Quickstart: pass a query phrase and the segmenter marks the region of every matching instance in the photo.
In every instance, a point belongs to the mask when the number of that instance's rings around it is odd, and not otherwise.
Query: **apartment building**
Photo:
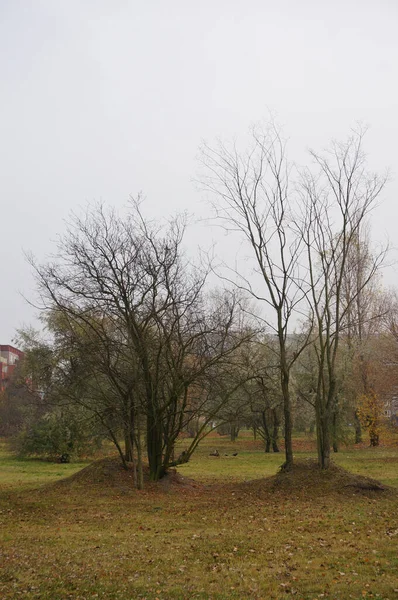
[[[18,362],[23,356],[23,352],[14,347],[10,345],[0,345],[0,391],[4,389],[7,385],[10,378]]]

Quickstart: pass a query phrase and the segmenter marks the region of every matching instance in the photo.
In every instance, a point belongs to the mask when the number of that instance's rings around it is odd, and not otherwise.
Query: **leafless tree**
[[[128,214],[123,218],[99,205],[89,210],[82,218],[74,217],[65,236],[59,240],[58,251],[53,261],[43,265],[34,265],[45,310],[61,314],[82,357],[86,343],[93,375],[98,378],[98,389],[108,400],[110,411],[121,415],[125,442],[125,460],[131,460],[135,446],[141,464],[141,425],[145,419],[145,437],[151,479],[157,480],[165,474],[170,465],[187,461],[205,430],[205,424],[189,448],[178,458],[174,458],[174,447],[179,434],[192,414],[191,390],[201,382],[214,366],[228,360],[234,349],[252,336],[251,332],[242,334],[242,312],[237,294],[226,292],[210,298],[205,289],[208,271],[190,264],[183,254],[182,243],[186,222],[183,216],[171,220],[166,229],[144,218],[140,201],[132,201]]]
[[[328,468],[330,457],[331,423],[336,412],[338,383],[337,378],[337,364],[339,345],[345,327],[353,327],[353,320],[364,297],[364,291],[372,280],[385,256],[385,249],[372,257],[369,253],[360,263],[353,259],[358,248],[360,233],[386,182],[386,177],[368,173],[366,169],[366,159],[363,149],[364,131],[353,132],[346,143],[336,143],[324,154],[310,152],[319,172],[315,175],[308,169],[303,172],[301,187],[302,210],[300,228],[307,255],[312,309],[315,316],[314,329],[318,368],[315,396],[319,463],[322,468]],[[358,270],[354,286],[348,286],[348,277],[353,275],[353,270]],[[356,327],[362,324],[357,318]]]
[[[243,270],[235,270],[231,277],[236,285],[265,306],[263,318],[267,326],[274,334],[277,340],[281,395],[283,399],[285,450],[285,467],[289,469],[293,465],[290,377],[292,366],[308,341],[293,335],[293,327],[303,310],[303,301],[307,293],[300,261],[304,242],[296,233],[293,224],[294,197],[289,186],[290,168],[286,155],[286,145],[277,128],[273,124],[268,129],[253,129],[251,139],[251,147],[246,153],[238,151],[236,145],[229,147],[221,143],[215,148],[204,145],[201,152],[202,163],[206,167],[200,183],[212,194],[212,204],[218,221],[228,230],[240,233],[251,249],[255,264],[255,282],[244,275]]]

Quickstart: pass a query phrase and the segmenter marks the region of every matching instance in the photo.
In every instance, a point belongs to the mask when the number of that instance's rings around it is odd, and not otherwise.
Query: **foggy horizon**
[[[182,210],[202,219],[211,215],[203,193],[193,184],[199,167],[197,157],[202,139],[212,145],[218,140],[244,139],[251,124],[266,121],[271,110],[289,140],[289,159],[303,165],[308,147],[320,151],[333,139],[344,140],[358,121],[370,126],[363,145],[369,156],[369,170],[391,170],[391,178],[371,219],[373,241],[383,241],[388,236],[394,248],[395,234],[398,158],[396,153],[398,89],[395,76],[398,53],[396,34],[398,7],[392,1],[338,2],[327,6],[308,0],[298,4],[291,0],[274,3],[254,0],[243,5],[236,1],[203,2],[200,6],[180,1],[167,5],[158,0],[146,5],[128,1],[55,3],[48,0],[30,2],[5,0],[0,8],[1,88],[1,172],[2,290],[0,308],[0,344],[11,344],[18,327],[37,324],[36,311],[22,298],[35,299],[34,280],[23,251],[32,252],[40,263],[55,250],[54,239],[65,231],[65,220],[72,211],[79,213],[87,202],[100,201],[121,210],[131,197],[143,192],[148,213],[161,219]],[[219,241],[229,246],[218,230],[198,221],[188,236],[190,253]],[[394,264],[384,274],[385,286],[394,286],[397,270]]]

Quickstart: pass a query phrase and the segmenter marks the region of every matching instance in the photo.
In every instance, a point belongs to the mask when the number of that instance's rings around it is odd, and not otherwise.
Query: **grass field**
[[[173,476],[158,484],[148,484],[141,493],[132,488],[130,475],[122,471],[117,463],[100,463],[80,471],[86,464],[61,465],[34,460],[21,461],[11,457],[2,445],[0,458],[0,599],[18,598],[52,600],[101,598],[126,600],[141,599],[278,599],[292,596],[298,599],[380,598],[384,600],[398,598],[398,495],[394,490],[370,491],[348,486],[349,476],[336,469],[327,476],[304,467],[287,476],[274,476],[283,459],[283,455],[265,455],[259,443],[245,436],[233,444],[225,438],[213,437],[204,442],[190,463],[179,468],[182,477]],[[398,445],[393,442],[388,446],[372,449],[345,448],[335,456],[335,462],[349,471],[376,478],[386,485],[398,487]],[[300,461],[314,456],[312,441],[304,437],[295,440],[296,456]],[[213,447],[220,452],[220,458],[208,456]]]

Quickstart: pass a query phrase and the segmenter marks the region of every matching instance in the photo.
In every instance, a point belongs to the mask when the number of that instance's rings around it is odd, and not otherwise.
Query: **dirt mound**
[[[94,462],[73,475],[54,484],[52,486],[71,489],[75,488],[84,487],[87,491],[91,488],[113,489],[122,494],[132,493],[136,490],[135,485],[134,473],[132,464],[128,463],[128,470],[124,469],[119,457],[108,457]],[[203,487],[195,481],[181,475],[175,469],[171,469],[159,482],[152,482],[149,477],[149,469],[147,465],[144,465],[143,472],[145,489],[152,488],[162,491],[170,491],[174,489],[181,490],[194,490]]]
[[[248,482],[241,484],[242,491],[257,493],[266,492],[292,495],[304,497],[316,495],[317,497],[336,494],[350,496],[358,494],[374,497],[397,495],[397,490],[383,484],[376,480],[364,476],[351,473],[332,463],[328,470],[321,470],[314,459],[297,460],[291,470],[282,470],[274,476],[265,479]]]
[[[246,495],[259,497],[272,496],[304,498],[344,495],[349,496],[360,494],[373,498],[398,495],[397,490],[367,477],[353,474],[334,464],[326,471],[320,470],[315,459],[297,460],[292,470],[288,471],[281,470],[274,476],[242,483],[221,484],[218,482],[211,485],[205,485],[183,476],[173,468],[158,482],[150,482],[148,466],[144,466],[144,491],[151,493],[174,493],[188,495],[204,492],[215,493],[219,491],[223,496],[226,490],[237,497]],[[112,491],[118,495],[123,495],[136,493],[132,464],[128,464],[128,470],[124,469],[118,457],[108,457],[94,462],[72,476],[47,486],[61,490],[65,493],[75,490],[79,492],[83,488],[85,494],[89,494],[91,489],[95,494]]]
[[[170,490],[171,488],[189,490],[197,490],[205,488],[206,486],[194,480],[181,475],[177,470],[171,469],[156,485],[162,486],[166,490]]]
[[[120,460],[118,457],[108,457],[95,461],[76,473],[53,484],[53,487],[69,488],[70,489],[82,487],[88,490],[92,487],[98,488],[98,487],[106,489],[115,488],[121,491],[132,491],[134,488],[134,475],[132,465],[128,465],[128,470],[124,469]]]

